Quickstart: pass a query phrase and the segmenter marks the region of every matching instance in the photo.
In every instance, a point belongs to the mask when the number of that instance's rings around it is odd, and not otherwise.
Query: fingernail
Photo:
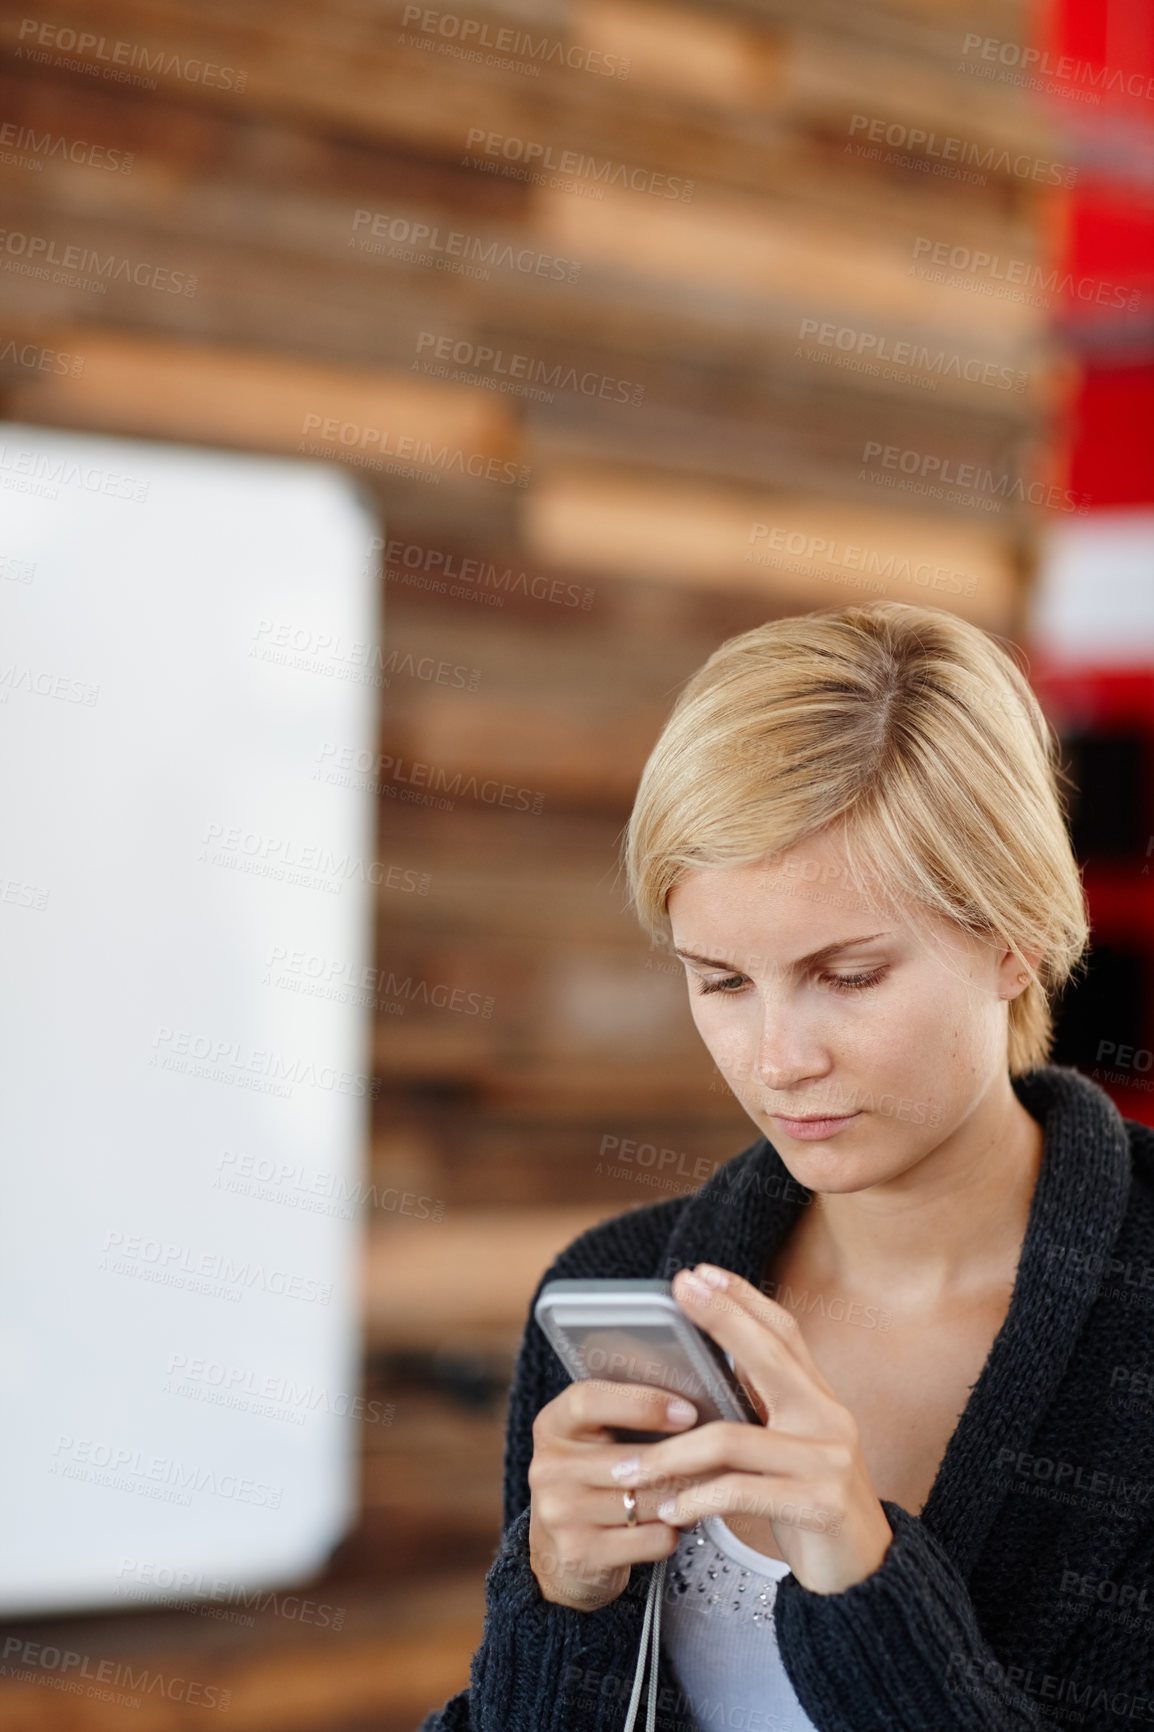
[[[682,1286],[688,1297],[704,1300],[711,1297],[712,1289],[694,1273],[682,1270],[680,1278]]]
[[[634,1455],[617,1462],[611,1469],[611,1476],[617,1480],[633,1476],[639,1472],[641,1465],[640,1456]]]
[[[676,1424],[686,1424],[696,1419],[697,1415],[696,1410],[693,1405],[679,1398],[675,1398],[667,1404],[667,1416],[670,1422]]]
[[[729,1284],[729,1277],[723,1270],[708,1264],[697,1264],[695,1273],[700,1279],[711,1287],[717,1289],[726,1289]]]
[[[660,1519],[668,1521],[672,1519],[676,1509],[676,1499],[670,1499],[659,1505],[657,1511],[657,1515]]]

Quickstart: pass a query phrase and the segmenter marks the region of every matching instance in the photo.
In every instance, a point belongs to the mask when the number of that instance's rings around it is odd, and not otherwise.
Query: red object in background
[[[1073,408],[1074,438],[1070,455],[1068,485],[1080,498],[1089,495],[1090,509],[1142,505],[1154,501],[1154,455],[1150,437],[1154,424],[1154,367],[1146,366],[1104,368],[1091,366],[1086,369]],[[1154,573],[1150,590],[1154,607]]]
[[[1082,372],[1068,416],[1067,486],[1090,503],[1083,524],[1092,534],[1095,514],[1130,513],[1132,533],[1143,539],[1145,507],[1154,547],[1154,9],[1148,0],[1052,0],[1037,39],[1062,77],[1049,79],[1052,110],[1078,178],[1067,196],[1060,274],[1067,289],[1054,317]],[[1154,661],[1146,643],[1121,636],[1110,662],[1095,652],[1083,663],[1070,648],[1059,663],[1031,647],[1032,683],[1063,741],[1080,789],[1072,828],[1086,890],[1095,948],[1089,976],[1071,994],[1059,1021],[1055,1058],[1095,1075],[1124,1115],[1154,1125]],[[1118,585],[1117,555],[1104,528],[1099,559],[1092,545],[1082,553],[1083,592],[1098,607]],[[1148,603],[1154,618],[1154,561]]]
[[[1103,104],[1117,111],[1139,111],[1149,97],[1143,94],[1154,67],[1154,16],[1147,0],[1059,0],[1049,11],[1050,43],[1056,55],[1073,57],[1078,66],[1105,76],[1088,87],[1102,90]],[[1071,82],[1074,88],[1086,88],[1085,75],[1080,82],[1076,73]]]
[[[1054,109],[1073,146],[1079,174],[1069,197],[1062,267],[1082,292],[1067,293],[1061,320],[1085,368],[1072,409],[1068,486],[1091,499],[1090,509],[1154,504],[1154,39],[1154,9],[1148,0],[1055,0],[1046,13],[1044,37],[1050,64],[1065,71],[1065,79],[1052,79]]]
[[[1122,187],[1095,174],[1072,192],[1064,267],[1076,283],[1095,286],[1095,299],[1067,302],[1067,328],[1075,345],[1083,347],[1083,377],[1073,408],[1068,485],[1081,496],[1090,495],[1091,509],[1154,503],[1154,187]],[[1142,131],[1148,132],[1154,165],[1154,116],[1142,116]],[[1116,306],[1121,297],[1138,305]]]

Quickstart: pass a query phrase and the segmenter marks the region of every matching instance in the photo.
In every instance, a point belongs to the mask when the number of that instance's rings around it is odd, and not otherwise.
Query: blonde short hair
[[[622,845],[630,905],[652,939],[669,943],[668,891],[687,872],[705,866],[752,864],[837,824],[845,844],[853,888],[867,900],[928,910],[1019,956],[1032,979],[1009,1004],[1008,1068],[1017,1075],[1047,1061],[1053,1038],[1051,1002],[1083,958],[1089,936],[1082,882],[1067,830],[1056,739],[1010,650],[975,626],[943,610],[890,601],[771,620],[722,643],[683,687],[644,768]],[[1036,974],[1021,952],[1041,952]]]

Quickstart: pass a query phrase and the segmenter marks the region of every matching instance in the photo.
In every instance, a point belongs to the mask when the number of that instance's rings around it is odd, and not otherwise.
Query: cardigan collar
[[[1129,1195],[1131,1161],[1128,1130],[1111,1099],[1095,1084],[1071,1067],[1041,1066],[1010,1081],[1019,1100],[1043,1128],[1043,1152],[1008,1311],[949,1442],[921,1517],[946,1549],[963,1578],[968,1578],[1005,1494],[996,1467],[999,1449],[1023,1450],[1057,1390],[1107,1270],[1107,1262],[1123,1222]],[[687,1202],[667,1243],[659,1278],[700,1261],[718,1262],[759,1287],[765,1268],[811,1196],[792,1178],[773,1145],[763,1136],[719,1169]]]

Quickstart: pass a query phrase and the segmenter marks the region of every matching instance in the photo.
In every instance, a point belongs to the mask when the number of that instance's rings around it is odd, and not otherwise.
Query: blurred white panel
[[[1030,636],[1031,643],[1056,661],[1115,661],[1126,664],[1154,659],[1154,510],[1133,508],[1094,511],[1070,521],[1055,524],[1045,533]]]
[[[0,1361],[8,1418],[0,1434],[0,1612],[89,1607],[170,1592],[281,1584],[320,1566],[353,1510],[359,1353],[358,1264],[371,1061],[366,995],[343,985],[371,960],[375,820],[372,797],[316,778],[320,743],[375,747],[378,584],[365,552],[377,527],[349,479],[326,466],[0,425],[0,730],[0,938],[4,959],[0,1141],[5,1153]]]

